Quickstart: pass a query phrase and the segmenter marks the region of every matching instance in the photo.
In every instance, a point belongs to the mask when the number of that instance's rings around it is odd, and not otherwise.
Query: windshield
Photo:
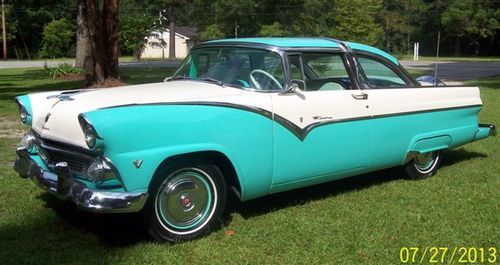
[[[256,49],[232,47],[212,47],[204,48],[194,49],[177,70],[171,80],[178,80],[183,79],[213,82],[223,85],[227,85],[260,90],[281,90],[284,86],[285,81],[283,64],[281,56],[274,52],[260,49]]]

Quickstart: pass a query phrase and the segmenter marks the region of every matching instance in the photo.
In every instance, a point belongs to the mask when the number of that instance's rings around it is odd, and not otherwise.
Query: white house
[[[150,36],[146,38],[146,43],[144,48],[141,54],[141,58],[169,58],[169,42],[170,32],[167,28],[164,32],[155,32]],[[196,29],[188,27],[176,27],[175,38],[175,58],[185,58],[198,39],[198,35]]]

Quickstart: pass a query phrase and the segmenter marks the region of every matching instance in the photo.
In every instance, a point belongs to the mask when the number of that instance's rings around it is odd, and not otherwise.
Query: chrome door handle
[[[352,94],[352,96],[354,99],[361,100],[367,100],[368,98],[368,94],[364,93],[360,93],[362,94]]]

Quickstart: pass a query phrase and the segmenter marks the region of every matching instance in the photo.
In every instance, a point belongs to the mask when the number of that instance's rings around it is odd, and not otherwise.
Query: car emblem
[[[133,161],[133,163],[136,168],[140,168],[140,167],[142,164],[143,160],[137,160]]]

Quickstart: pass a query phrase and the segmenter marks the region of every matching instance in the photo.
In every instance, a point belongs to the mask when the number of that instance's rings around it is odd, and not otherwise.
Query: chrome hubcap
[[[157,211],[162,222],[171,227],[178,229],[188,229],[197,225],[201,222],[206,219],[213,206],[211,185],[207,182],[206,173],[197,169],[187,169],[176,172],[167,178],[160,188],[156,201]]]
[[[423,153],[416,156],[414,160],[415,167],[420,171],[424,171],[428,170],[432,168],[436,159],[436,152],[430,152],[428,153]]]

